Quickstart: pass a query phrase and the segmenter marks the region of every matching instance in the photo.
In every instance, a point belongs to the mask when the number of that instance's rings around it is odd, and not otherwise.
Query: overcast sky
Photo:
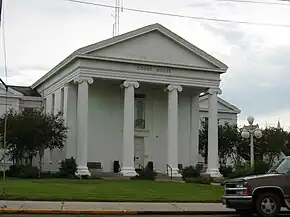
[[[124,7],[194,16],[252,22],[284,24],[289,27],[275,27],[206,21],[125,11],[121,13],[120,33],[122,33],[154,23],[160,23],[190,42],[214,56],[229,66],[228,72],[222,76],[221,87],[223,91],[221,97],[242,110],[240,117],[240,124],[243,124],[247,115],[253,115],[260,125],[276,125],[279,116],[281,124],[286,130],[290,129],[290,5],[285,5],[242,3],[214,0],[124,0]],[[113,16],[114,10],[109,8],[105,8],[69,2],[65,0],[3,0],[5,9],[4,14],[7,56],[8,76],[8,83],[18,85],[30,85],[73,51],[83,46],[112,37],[112,27],[114,20]],[[4,77],[3,44],[2,46],[3,33],[1,28],[1,40],[0,77]],[[86,0],[91,2],[114,5],[116,0]],[[283,3],[283,1],[257,0],[266,2]]]

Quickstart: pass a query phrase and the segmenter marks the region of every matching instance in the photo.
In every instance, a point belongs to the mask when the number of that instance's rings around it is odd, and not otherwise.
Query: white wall
[[[108,83],[95,83],[89,86],[89,133],[88,161],[95,162],[101,162],[105,171],[111,171],[113,166],[113,161],[118,160],[122,163],[122,144],[123,110],[123,90],[117,85],[112,85],[106,86]],[[167,157],[167,94],[162,88],[156,89],[151,88],[146,90],[141,90],[137,89],[136,92],[140,92],[145,91],[146,95],[146,129],[138,134],[145,135],[144,139],[145,143],[145,166],[148,161],[153,161],[156,170],[162,172],[166,171]],[[190,133],[190,106],[191,100],[189,95],[185,93],[179,93],[179,143],[178,162],[184,166],[190,165],[191,148],[190,143],[191,138]],[[206,113],[201,113],[200,117],[206,116]],[[195,159],[195,163],[201,159]]]
[[[52,151],[46,149],[43,158],[43,170],[46,171],[58,171],[58,169],[60,165],[60,161],[64,159],[65,159],[65,153],[64,149],[56,149]],[[48,113],[51,113],[52,109],[54,112],[54,114],[58,113],[59,110],[60,112],[61,104],[61,88],[64,88],[62,87],[57,90],[46,96],[45,95],[46,107],[45,105],[47,114]],[[53,93],[54,95],[54,103],[53,100]],[[54,109],[51,108],[54,106]]]
[[[107,82],[95,81],[94,85],[89,85],[89,130],[88,134],[89,138],[88,157],[88,161],[102,162],[105,171],[111,171],[113,168],[113,161],[116,160],[122,162],[122,142],[123,114],[123,91],[118,84],[113,85]],[[149,161],[153,161],[155,169],[160,172],[165,172],[167,161],[167,93],[160,87],[154,88],[137,89],[136,93],[140,92],[146,94],[146,129],[135,134],[144,136],[145,149],[144,153],[145,157],[145,165]],[[66,157],[76,157],[76,133],[77,85],[70,83],[64,87],[64,116],[68,129],[68,139],[63,150],[45,151],[43,169],[50,171],[57,171],[59,167],[59,162]],[[178,162],[184,166],[189,165],[192,152],[190,130],[190,108],[191,99],[188,94],[183,92],[179,94],[179,143]],[[8,101],[9,106],[17,110],[24,107],[37,107],[41,106],[41,100],[38,98],[33,99],[28,97],[20,100],[17,98],[9,98]],[[51,94],[55,93],[54,113],[59,112],[61,105],[61,87],[45,97],[46,106],[46,112],[51,112],[53,103]],[[234,113],[219,113],[220,124],[228,120],[232,125],[236,123],[237,117]],[[0,114],[5,112],[5,98],[0,98]],[[207,112],[201,110],[200,117],[207,117]],[[201,159],[195,161],[200,161]]]

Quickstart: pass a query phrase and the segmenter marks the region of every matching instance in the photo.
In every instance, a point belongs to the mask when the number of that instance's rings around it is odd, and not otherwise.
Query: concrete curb
[[[231,216],[237,214],[236,212],[231,210],[229,211],[147,211],[125,210],[70,210],[48,209],[15,209],[3,208],[5,209],[0,209],[0,213],[3,214],[47,214],[74,215],[227,215]],[[286,215],[284,214],[290,214],[290,211],[282,211],[280,214]]]
[[[31,198],[21,197],[4,197],[0,196],[0,200],[11,201],[33,201],[48,202],[46,201],[53,202],[64,202],[62,201],[69,202],[106,202],[113,203],[118,202],[123,203],[121,202],[130,203],[157,203],[155,204],[162,203],[222,203],[222,200],[197,200],[193,201],[187,200],[163,200],[165,201],[159,200],[93,200],[95,199],[90,200],[86,200],[68,199],[54,199],[52,198],[48,200],[46,199],[37,198],[29,197]]]
[[[131,210],[69,210],[49,209],[10,209],[6,208],[4,209],[0,209],[0,213],[3,214],[66,214],[75,215],[77,214],[82,215],[80,214],[89,215],[137,215],[137,211]]]

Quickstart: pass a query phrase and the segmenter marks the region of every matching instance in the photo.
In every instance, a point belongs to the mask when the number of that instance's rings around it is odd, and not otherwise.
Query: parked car
[[[225,181],[224,186],[224,194],[222,197],[222,202],[225,206],[229,208],[234,209],[243,216],[250,216],[255,213],[259,216],[264,217],[273,217],[278,216],[282,206],[290,210],[290,157],[284,157],[265,174],[245,177],[238,178]]]

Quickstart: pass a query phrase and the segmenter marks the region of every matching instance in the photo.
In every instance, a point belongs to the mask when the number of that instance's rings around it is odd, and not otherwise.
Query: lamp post
[[[248,118],[247,116],[247,120],[249,124],[248,126],[244,126],[241,135],[243,138],[248,139],[250,136],[250,149],[251,165],[252,170],[254,167],[254,135],[256,138],[260,138],[262,137],[262,133],[260,129],[258,124],[254,125],[254,118],[253,116],[249,116]]]

